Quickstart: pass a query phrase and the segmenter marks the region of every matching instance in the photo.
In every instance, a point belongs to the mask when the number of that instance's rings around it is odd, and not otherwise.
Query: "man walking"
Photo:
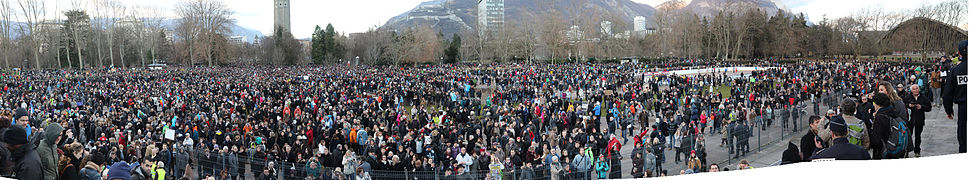
[[[904,99],[907,108],[911,111],[910,116],[909,129],[912,129],[914,137],[914,151],[916,157],[921,157],[921,150],[920,146],[921,142],[921,135],[925,121],[925,113],[931,111],[931,103],[929,98],[926,94],[922,94],[918,85],[910,85],[911,92]]]

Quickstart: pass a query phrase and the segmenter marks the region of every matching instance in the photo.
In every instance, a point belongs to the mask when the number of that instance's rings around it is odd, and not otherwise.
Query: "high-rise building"
[[[273,30],[275,33],[277,27],[282,27],[285,31],[290,32],[292,31],[290,21],[290,0],[275,0],[274,17],[274,25]]]
[[[646,29],[646,18],[642,16],[637,16],[635,17],[634,18],[634,28],[633,26],[634,31],[638,32],[641,31],[645,31]]]
[[[504,0],[478,0],[478,26],[479,32],[483,37],[485,33],[493,33],[498,31],[504,27]]]
[[[600,29],[602,34],[607,37],[611,36],[613,34],[612,29],[612,25],[611,21],[602,21],[600,24],[601,29]]]
[[[565,32],[566,38],[570,41],[579,41],[583,40],[583,32],[578,25],[574,25],[570,27],[569,30]]]

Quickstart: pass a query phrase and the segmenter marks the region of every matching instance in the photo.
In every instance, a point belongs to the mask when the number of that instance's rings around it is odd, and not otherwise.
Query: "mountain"
[[[244,37],[245,41],[251,43],[254,41],[253,37],[258,37],[260,38],[267,35],[261,32],[261,31],[241,26],[237,24],[233,24],[230,28],[231,32],[230,32],[229,36],[240,36]],[[179,19],[166,19],[161,24],[165,29],[170,30],[174,30],[177,24]]]
[[[634,2],[629,0],[505,0],[505,19],[506,25],[516,22],[524,22],[532,14],[539,14],[553,10],[562,13],[563,17],[567,22],[574,17],[591,17],[599,19],[607,14],[613,14],[627,23],[620,23],[630,26],[622,29],[632,29],[632,21],[635,16],[651,17],[655,10],[651,6]],[[382,28],[401,29],[418,26],[423,24],[430,25],[435,29],[440,31],[446,35],[467,30],[474,30],[477,25],[477,0],[433,0],[422,3],[411,10],[390,19]]]
[[[681,6],[683,10],[689,10],[702,17],[714,16],[722,10],[726,10],[731,7],[737,7],[742,6],[759,8],[761,11],[765,11],[770,16],[775,16],[780,8],[773,0],[694,0],[690,1],[680,1],[681,3],[686,2],[686,6]],[[787,14],[791,14],[790,10],[783,10]],[[666,3],[672,3],[675,1],[670,1]]]
[[[445,34],[451,34],[473,29],[476,18],[475,9],[475,0],[459,0],[455,1],[445,0],[434,0],[421,3],[416,7],[411,10],[390,19],[382,28],[401,29],[423,25],[429,25]]]
[[[618,25],[627,26],[615,29],[632,29],[633,17],[645,16],[649,27],[652,22],[654,13],[659,9],[682,10],[689,10],[702,17],[713,16],[728,7],[745,6],[757,8],[771,16],[775,16],[779,9],[784,9],[785,14],[794,15],[791,11],[785,9],[783,5],[775,3],[776,0],[671,0],[659,5],[655,8],[649,5],[637,3],[630,0],[505,0],[505,22],[506,26],[512,25],[516,22],[524,22],[533,15],[539,15],[546,12],[558,12],[562,14],[562,18],[568,23],[576,17],[590,17],[594,19],[613,19],[604,17],[620,18],[623,22],[613,22],[614,26]],[[449,37],[451,33],[458,33],[468,30],[474,30],[477,25],[477,0],[430,0],[422,3],[416,7],[387,21],[381,28],[399,30],[422,25],[429,25]]]
[[[238,24],[234,24],[232,28],[231,27],[232,35],[230,36],[240,36],[244,37],[245,41],[251,43],[254,41],[253,37],[258,37],[260,38],[266,35],[262,33],[263,32],[254,29],[246,28],[248,27],[239,26]]]
[[[9,38],[14,39],[19,39],[20,36],[19,31],[17,28],[21,27],[25,23],[14,21],[8,21],[0,20],[0,23],[4,23],[9,22],[10,27],[14,29],[9,30],[8,34],[7,34]]]
[[[659,10],[670,9],[681,9],[683,8],[691,2],[688,0],[669,0],[671,1],[667,1],[656,6],[655,8]]]

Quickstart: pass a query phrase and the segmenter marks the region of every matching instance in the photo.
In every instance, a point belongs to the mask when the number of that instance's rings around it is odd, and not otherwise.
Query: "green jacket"
[[[60,134],[63,129],[59,124],[50,124],[45,129],[44,138],[41,142],[36,151],[40,158],[42,167],[40,167],[44,175],[44,180],[54,180],[58,179],[58,174],[57,164],[59,160],[59,155],[57,152],[57,145],[55,141]]]

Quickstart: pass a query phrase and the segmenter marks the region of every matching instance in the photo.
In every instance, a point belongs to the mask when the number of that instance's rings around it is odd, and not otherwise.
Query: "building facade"
[[[638,37],[642,37],[649,33],[649,31],[646,26],[646,18],[642,16],[636,16],[633,23],[634,25],[633,29],[633,33]]]
[[[634,28],[633,26],[634,31],[645,31],[646,29],[646,18],[643,16],[637,16],[635,17],[634,18]]]
[[[478,0],[478,24],[479,34],[483,36],[483,37],[487,34],[495,33],[500,30],[504,27],[504,0]]]

